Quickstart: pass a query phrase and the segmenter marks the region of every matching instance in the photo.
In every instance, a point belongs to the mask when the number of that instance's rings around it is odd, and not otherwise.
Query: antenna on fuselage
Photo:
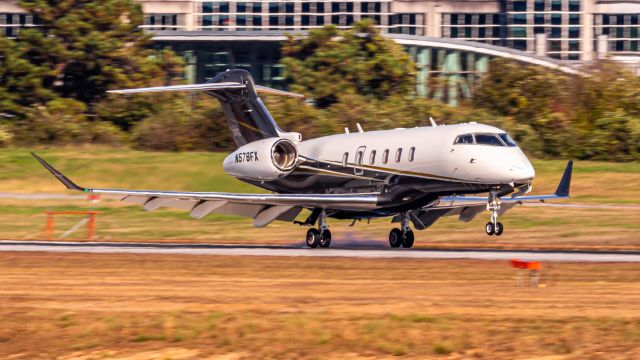
[[[434,119],[430,116],[429,119],[432,127],[437,127],[437,124]]]
[[[344,128],[345,134],[349,134],[350,132],[348,127],[346,127]]]
[[[364,132],[363,129],[359,123],[356,123],[357,128],[360,133],[363,133]]]

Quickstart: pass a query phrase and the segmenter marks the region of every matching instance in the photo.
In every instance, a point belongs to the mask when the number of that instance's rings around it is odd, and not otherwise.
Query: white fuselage
[[[529,160],[518,146],[496,145],[472,143],[454,143],[459,136],[467,134],[506,134],[501,130],[492,126],[473,123],[423,127],[339,134],[303,141],[297,144],[300,155],[320,161],[334,163],[338,166],[345,165],[354,167],[354,176],[363,170],[376,170],[412,176],[478,183],[486,183],[497,184],[530,183],[535,176],[535,172]]]

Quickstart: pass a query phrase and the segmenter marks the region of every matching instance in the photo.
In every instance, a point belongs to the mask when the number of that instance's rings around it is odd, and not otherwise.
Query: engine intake
[[[233,176],[242,178],[262,180],[274,180],[286,176],[294,170],[298,162],[298,153],[296,145],[290,140],[285,138],[273,138],[259,140],[242,146],[225,158],[223,165],[225,172]]]

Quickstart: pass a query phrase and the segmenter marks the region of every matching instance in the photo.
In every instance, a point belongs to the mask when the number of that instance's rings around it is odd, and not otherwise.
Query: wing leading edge
[[[63,184],[67,189],[99,194],[106,194],[122,196],[122,201],[138,204],[148,211],[152,211],[160,207],[169,207],[187,210],[191,211],[191,216],[195,218],[202,218],[211,213],[218,213],[253,217],[255,226],[264,226],[274,220],[292,220],[304,208],[335,208],[349,210],[360,210],[375,209],[378,198],[376,193],[348,194],[253,194],[210,192],[189,192],[142,190],[88,188],[79,186],[36,154],[30,153],[37,160]]]

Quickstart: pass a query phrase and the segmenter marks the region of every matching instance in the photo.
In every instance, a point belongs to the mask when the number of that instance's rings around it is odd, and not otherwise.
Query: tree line
[[[347,30],[339,30],[333,26],[313,30],[306,36],[289,36],[282,49],[290,90],[306,94],[306,101],[265,96],[266,106],[283,129],[301,132],[307,138],[340,132],[359,123],[367,130],[428,125],[430,116],[445,124],[474,121],[497,126],[510,132],[526,151],[535,156],[625,161],[640,160],[640,79],[614,61],[599,61],[581,68],[582,75],[571,75],[545,68],[499,59],[492,60],[488,71],[474,90],[473,97],[457,107],[451,107],[436,100],[416,96],[416,66],[400,45],[383,37],[368,19]],[[129,0],[64,0],[53,5],[43,0],[22,0],[18,4],[39,19],[40,27],[21,30],[15,39],[0,38],[0,145],[103,143],[125,145],[141,149],[177,151],[192,150],[229,150],[233,146],[223,113],[216,101],[205,95],[149,94],[125,97],[107,95],[109,89],[182,83],[182,60],[169,49],[153,50],[149,35],[140,30],[143,15],[139,4]],[[429,81],[432,95],[443,82]]]

